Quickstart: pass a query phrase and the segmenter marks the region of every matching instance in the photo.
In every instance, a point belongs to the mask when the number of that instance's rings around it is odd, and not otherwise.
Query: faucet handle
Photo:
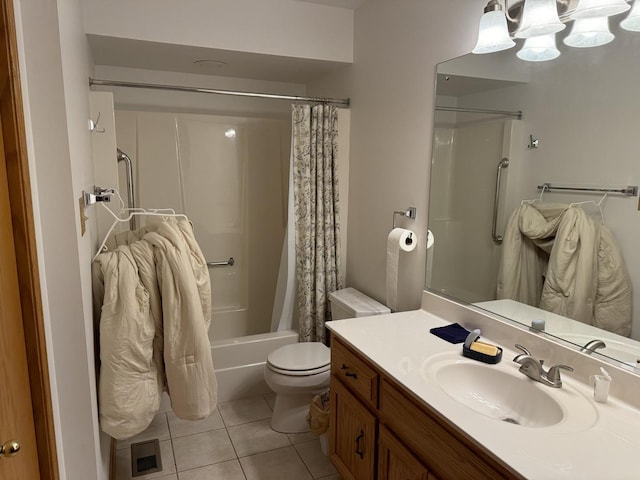
[[[547,373],[547,377],[550,381],[557,382],[561,382],[560,371],[558,370],[563,369],[569,371],[574,371],[573,367],[561,364],[553,366],[552,366]]]
[[[518,361],[523,357],[526,356],[531,356],[531,355],[527,348],[519,344],[515,344],[515,347],[523,352],[523,353],[516,355],[513,359],[514,362],[519,363]]]

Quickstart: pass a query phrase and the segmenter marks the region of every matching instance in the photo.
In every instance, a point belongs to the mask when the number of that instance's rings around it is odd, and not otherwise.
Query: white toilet
[[[277,394],[271,424],[274,430],[284,433],[297,433],[309,431],[306,418],[313,396],[328,389],[330,376],[330,349],[320,342],[305,342],[280,347],[268,355],[264,373],[267,385]],[[354,289],[347,288],[331,293],[330,298],[332,316],[333,320],[391,313],[388,308]]]

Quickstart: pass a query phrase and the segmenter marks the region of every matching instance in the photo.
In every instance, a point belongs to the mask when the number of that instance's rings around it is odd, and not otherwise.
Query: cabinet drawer
[[[445,428],[427,409],[417,404],[399,389],[385,379],[381,384],[380,405],[380,416],[382,423],[394,432],[422,463],[428,466],[431,475],[444,480],[452,480],[485,478],[493,480],[522,478],[496,459],[470,441],[462,441],[460,436],[450,433],[450,427]]]
[[[331,352],[331,368],[332,374],[338,378],[354,393],[358,396],[366,403],[374,408],[378,407],[378,393],[379,377],[378,373],[347,347],[337,339],[333,338]]]

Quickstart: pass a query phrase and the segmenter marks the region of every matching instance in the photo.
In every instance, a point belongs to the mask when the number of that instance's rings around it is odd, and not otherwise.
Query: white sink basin
[[[479,363],[453,363],[440,367],[435,374],[435,379],[443,390],[454,399],[477,412],[498,420],[529,427],[544,427],[557,424],[564,419],[564,414],[560,405],[550,396],[524,377],[518,378],[498,369],[485,366]]]
[[[520,366],[506,359],[496,365],[490,365],[462,357],[461,354],[448,353],[434,356],[425,363],[423,373],[426,380],[438,387],[453,400],[481,415],[512,425],[533,428],[552,428],[564,431],[579,431],[590,427],[597,421],[598,415],[593,401],[569,385],[565,378],[563,388],[554,388],[543,385],[530,379],[518,371]],[[509,354],[505,353],[505,357],[509,359]]]

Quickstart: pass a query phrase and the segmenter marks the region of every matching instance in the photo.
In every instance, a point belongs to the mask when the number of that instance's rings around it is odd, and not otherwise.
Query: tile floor
[[[163,471],[133,478],[138,479],[186,480],[310,480],[314,479],[339,480],[334,467],[322,452],[318,438],[313,433],[291,434],[282,434],[272,430],[269,425],[275,394],[271,394],[227,402],[219,404],[217,411],[207,419],[193,422],[180,420],[172,413],[165,396],[160,411],[147,430],[132,438],[117,444],[117,480],[131,480],[130,444],[156,438],[160,441]]]

